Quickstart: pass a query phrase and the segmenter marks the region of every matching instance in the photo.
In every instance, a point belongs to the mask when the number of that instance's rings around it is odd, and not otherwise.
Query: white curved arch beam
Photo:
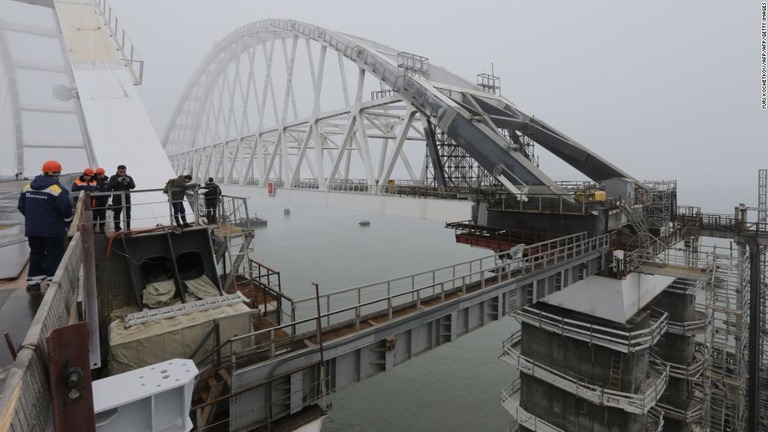
[[[12,130],[11,134],[14,138],[15,172],[22,172],[24,164],[24,145],[19,94],[16,79],[16,73],[15,69],[12,65],[7,43],[5,37],[5,30],[0,24],[0,69],[1,73],[5,78],[6,86],[10,101],[10,109],[12,118],[11,125]]]
[[[371,101],[363,102],[360,93],[366,73],[378,79],[394,96],[435,124],[489,172],[497,172],[515,187],[528,189],[532,194],[565,193],[517,148],[499,133],[499,128],[517,131],[540,144],[594,180],[616,177],[631,177],[590,151],[547,125],[524,114],[500,97],[480,92],[477,87],[441,68],[434,67],[420,74],[406,73],[397,65],[398,51],[380,44],[292,20],[264,20],[238,28],[217,45],[200,66],[186,88],[163,138],[163,144],[177,167],[188,164],[180,162],[188,150],[217,143],[221,153],[208,155],[206,174],[219,173],[221,166],[211,169],[211,161],[217,156],[219,165],[226,160],[236,161],[249,140],[258,145],[251,147],[246,172],[254,168],[254,160],[265,160],[259,177],[262,182],[278,176],[290,186],[300,179],[300,169],[304,166],[309,168],[320,189],[324,189],[326,180],[332,181],[344,154],[353,148],[360,153],[368,184],[389,179],[391,165],[383,156],[378,167],[374,167],[367,140],[377,122],[366,119],[366,110],[372,108]],[[322,80],[324,60],[320,62],[316,71],[309,44],[313,42],[321,45],[320,58],[324,59],[329,48],[359,67],[357,98],[332,115],[348,117],[342,141],[335,148],[325,149],[328,137],[317,132],[321,127],[319,116],[331,117],[319,109],[317,85],[312,114],[307,118],[290,122],[289,113],[296,119],[296,100],[293,92],[296,51],[301,40],[307,43],[312,81]],[[223,82],[219,79],[233,60],[247,52],[252,59],[251,48],[262,45],[267,73],[260,95],[255,96],[261,107],[260,119],[254,134],[214,139],[223,109],[213,109],[205,103],[217,92],[229,91],[233,96],[240,76],[236,72],[233,84],[225,74]],[[286,77],[281,109],[275,103],[275,86],[270,73],[276,41],[282,44]],[[401,133],[410,129],[414,119],[409,115],[399,118],[400,136],[396,138],[395,152],[406,138]],[[273,115],[277,122],[274,128],[265,128],[262,121],[268,98],[272,103]],[[330,177],[323,172],[323,158],[328,153],[334,157]],[[231,180],[237,163],[233,163],[224,180]],[[390,140],[386,134],[379,134],[387,147]],[[214,138],[208,142],[198,142],[201,136]],[[398,159],[397,155],[391,155],[390,162]]]

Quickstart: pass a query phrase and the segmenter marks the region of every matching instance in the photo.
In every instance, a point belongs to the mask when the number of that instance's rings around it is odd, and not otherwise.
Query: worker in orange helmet
[[[93,216],[94,232],[99,233],[105,233],[106,213],[107,206],[109,199],[109,194],[95,196],[93,202]],[[99,167],[95,170],[94,177],[97,188],[97,192],[105,192],[109,191],[108,184],[108,179],[105,174],[105,168]]]
[[[79,197],[82,193],[87,192],[93,192],[97,191],[97,187],[96,183],[93,178],[94,174],[94,170],[89,167],[84,169],[82,174],[76,179],[72,185],[71,190],[74,196],[74,205],[76,206]]]
[[[27,291],[32,295],[39,295],[43,290],[43,285],[49,285],[60,263],[64,253],[64,241],[70,224],[73,218],[73,210],[68,191],[58,182],[62,167],[60,163],[54,160],[49,160],[42,165],[42,174],[37,176],[21,190],[17,208],[25,216],[25,235],[28,239],[30,251],[27,281]]]

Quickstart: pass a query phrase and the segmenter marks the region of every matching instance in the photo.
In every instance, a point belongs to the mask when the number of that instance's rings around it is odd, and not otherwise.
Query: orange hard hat
[[[57,161],[53,160],[49,160],[44,162],[42,168],[43,173],[48,174],[60,174],[62,170],[62,165]]]
[[[92,176],[94,175],[94,171],[92,168],[88,167],[83,170],[83,174],[88,176]]]
[[[99,167],[95,170],[95,174],[105,174],[105,169],[101,167]]]

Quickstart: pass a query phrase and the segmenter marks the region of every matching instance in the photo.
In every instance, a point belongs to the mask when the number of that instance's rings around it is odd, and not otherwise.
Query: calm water
[[[280,272],[284,292],[296,299],[314,294],[313,282],[319,283],[322,293],[357,286],[487,256],[491,252],[454,243],[452,231],[443,227],[445,223],[307,206],[275,204],[268,201],[249,203],[250,208],[268,221],[268,228],[256,230],[254,248],[256,259]],[[506,431],[512,418],[500,404],[500,390],[517,376],[514,368],[498,359],[502,343],[517,325],[515,320],[507,318],[461,338],[456,342],[436,349],[391,370],[337,392],[332,398],[333,408],[324,424],[323,431]],[[360,220],[371,221],[370,227],[359,227]],[[284,216],[284,208],[290,208],[290,216]]]

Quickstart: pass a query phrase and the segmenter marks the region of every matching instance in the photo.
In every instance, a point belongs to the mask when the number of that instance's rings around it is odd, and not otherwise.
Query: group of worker
[[[41,173],[22,189],[18,203],[18,210],[25,216],[25,235],[28,239],[30,251],[27,285],[27,291],[31,294],[39,294],[51,281],[64,255],[64,242],[70,225],[74,216],[74,206],[69,191],[60,184],[59,179],[63,167],[58,161],[50,160],[43,164]],[[85,168],[82,173],[74,182],[71,188],[71,192],[112,192],[108,194],[91,196],[93,213],[94,233],[105,233],[106,211],[108,207],[113,211],[114,231],[122,231],[121,220],[124,211],[126,230],[130,230],[131,210],[131,196],[129,192],[137,186],[124,165],[119,165],[115,174],[107,179],[104,168]],[[185,192],[197,187],[190,175],[182,175],[167,184],[170,200],[173,207],[175,221],[179,227],[184,228],[191,226],[186,220],[183,202]],[[210,177],[205,186],[205,204],[208,224],[217,223],[217,209],[221,193],[220,189]],[[79,193],[74,200],[75,205],[77,200]],[[111,196],[111,205],[107,205]]]
[[[168,180],[163,189],[163,193],[168,194],[173,212],[174,220],[178,228],[184,228],[193,226],[186,221],[186,211],[184,205],[184,200],[186,196],[193,210],[196,211],[193,191],[201,187],[196,183],[192,182],[193,177],[190,175],[179,175],[178,177]],[[202,187],[204,190],[205,215],[207,224],[217,224],[217,215],[221,194],[221,189],[210,176],[208,180]]]
[[[125,165],[119,165],[115,174],[107,179],[104,168],[99,167],[95,169],[89,168],[84,169],[82,174],[75,180],[71,188],[71,192],[118,192],[111,195],[114,226],[116,232],[122,230],[121,223],[122,212],[125,211],[125,220],[126,230],[130,231],[131,211],[131,199],[128,191],[135,189],[136,185],[132,177],[127,174],[127,169]],[[94,233],[105,233],[106,213],[110,195],[98,195],[91,198],[91,206],[93,213]],[[72,201],[76,205],[78,196]]]

